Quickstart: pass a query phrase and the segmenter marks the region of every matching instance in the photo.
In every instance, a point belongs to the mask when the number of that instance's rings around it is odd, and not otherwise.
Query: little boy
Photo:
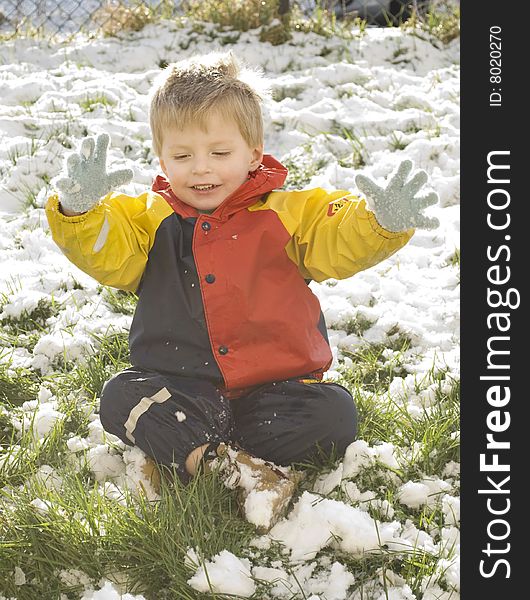
[[[310,460],[319,452],[343,454],[356,435],[356,410],[351,394],[338,384],[321,382],[333,359],[319,302],[307,283],[346,278],[387,258],[407,243],[417,227],[433,228],[437,223],[419,212],[437,200],[436,193],[423,198],[414,197],[427,178],[423,171],[405,183],[413,164],[404,161],[386,190],[359,176],[357,182],[371,202],[373,213],[363,200],[343,190],[328,192],[321,189],[280,191],[288,171],[271,156],[263,154],[263,126],[259,94],[244,78],[232,53],[210,54],[168,66],[154,88],[149,112],[153,146],[164,175],[157,176],[151,190],[135,198],[111,190],[133,178],[130,169],[106,173],[107,134],[83,140],[79,154],[72,154],[67,161],[67,174],[54,182],[60,193],[49,198],[46,209],[54,240],[71,261],[103,284],[136,292],[139,298],[130,330],[131,367],[106,382],[100,398],[100,418],[105,429],[129,444],[135,444],[159,464],[174,468],[183,481],[216,461],[232,486],[242,487],[248,519],[267,530],[283,511],[294,490],[292,470],[276,468]],[[255,490],[270,494],[268,516],[252,514],[250,478]]]

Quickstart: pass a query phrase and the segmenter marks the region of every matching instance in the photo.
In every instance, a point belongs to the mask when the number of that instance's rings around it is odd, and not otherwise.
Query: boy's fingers
[[[439,198],[437,192],[432,192],[424,197],[417,198],[415,199],[418,209],[422,209],[435,204],[438,203]]]
[[[422,229],[430,230],[435,229],[439,227],[440,223],[438,219],[434,217],[430,218],[422,215],[418,215],[415,220],[415,227]]]
[[[80,149],[80,153],[83,158],[87,159],[91,158],[94,152],[95,143],[93,138],[88,137],[82,140]]]
[[[415,174],[413,178],[403,187],[403,190],[408,196],[409,194],[412,198],[428,180],[428,176],[426,172],[422,170]]]
[[[70,178],[62,178],[54,181],[53,183],[55,187],[56,188],[60,191],[65,192],[69,192],[72,188],[74,184],[73,180]]]
[[[53,182],[54,187],[60,192],[64,194],[70,195],[75,194],[81,191],[81,187],[79,183],[74,180],[70,178],[62,178]]]
[[[71,176],[75,170],[76,170],[79,165],[81,161],[80,155],[76,153],[68,156],[66,165],[68,174]]]
[[[96,143],[96,155],[99,159],[101,157],[105,158],[110,141],[109,135],[105,133],[102,133],[98,135]]]
[[[357,175],[355,179],[356,184],[359,189],[367,196],[374,199],[380,194],[381,188],[370,179],[363,175]]]
[[[111,187],[115,186],[129,183],[133,177],[133,173],[132,169],[126,168],[127,169],[122,169],[114,171],[108,175],[109,179],[109,183]]]
[[[403,185],[412,169],[412,161],[408,160],[404,160],[399,166],[396,173],[390,180],[387,187],[387,191],[394,190],[394,189],[403,187]]]

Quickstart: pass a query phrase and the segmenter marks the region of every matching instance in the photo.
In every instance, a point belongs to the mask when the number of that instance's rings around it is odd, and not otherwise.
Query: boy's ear
[[[159,163],[162,170],[165,175],[167,176],[167,172],[164,160],[163,159],[159,157]]]
[[[249,170],[252,171],[256,170],[260,165],[262,161],[263,157],[263,154],[264,148],[262,144],[261,146],[257,147],[252,150],[252,157]]]

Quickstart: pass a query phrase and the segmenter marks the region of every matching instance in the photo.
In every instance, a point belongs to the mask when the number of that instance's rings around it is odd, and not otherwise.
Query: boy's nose
[[[211,171],[211,169],[207,160],[198,160],[193,163],[192,167],[192,171],[195,175],[196,174],[206,173]]]

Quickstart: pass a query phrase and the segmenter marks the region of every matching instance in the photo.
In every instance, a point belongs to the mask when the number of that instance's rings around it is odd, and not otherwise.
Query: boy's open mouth
[[[220,185],[210,184],[199,184],[201,185],[197,185],[191,186],[191,189],[201,192],[207,192],[217,188]]]

